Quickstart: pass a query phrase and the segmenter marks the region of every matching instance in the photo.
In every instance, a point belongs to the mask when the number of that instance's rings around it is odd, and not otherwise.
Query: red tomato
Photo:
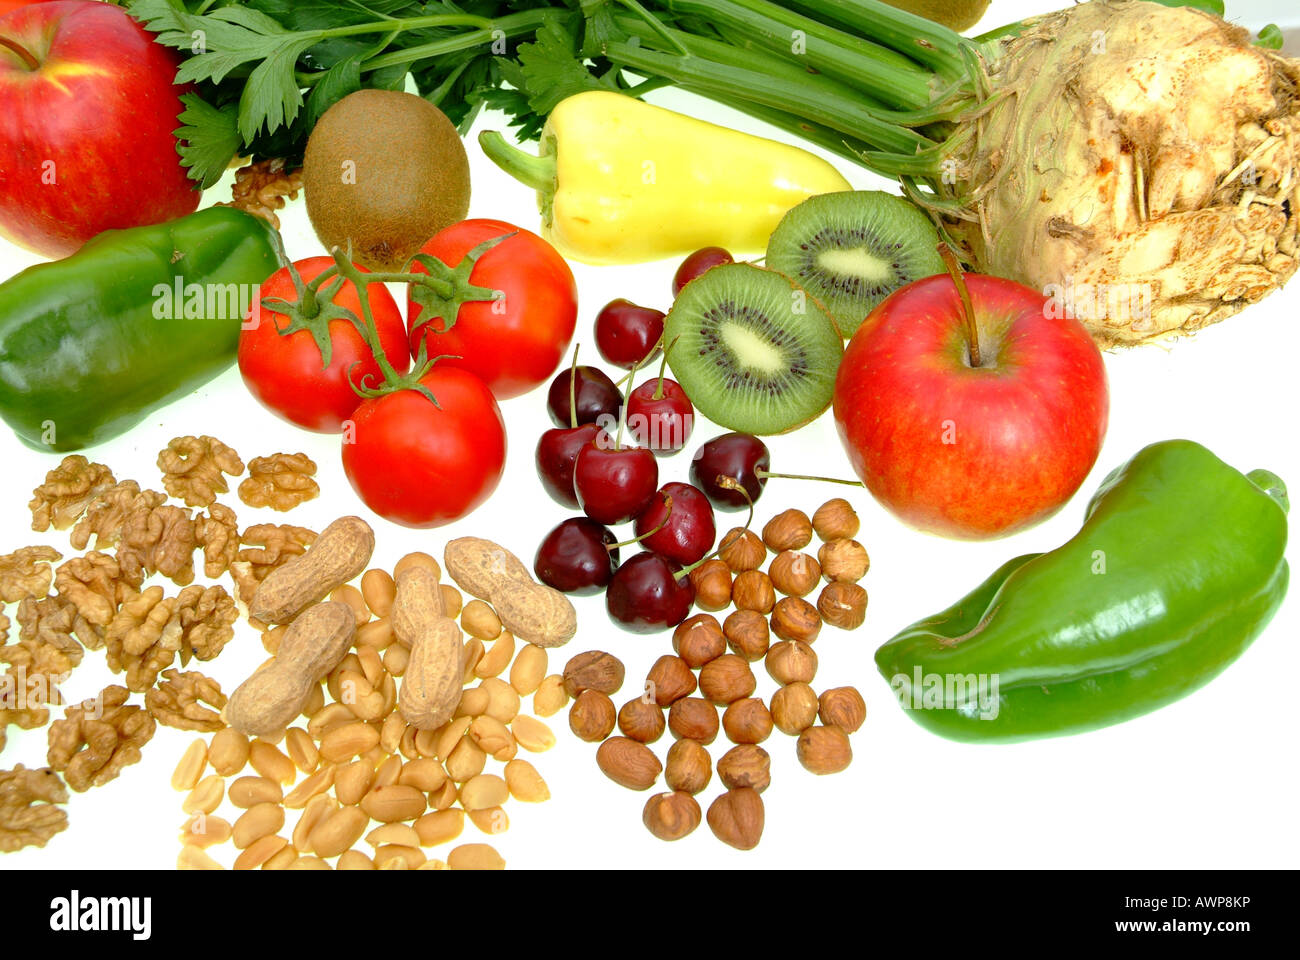
[[[450,331],[442,317],[421,316],[422,307],[408,296],[408,318],[411,334],[411,354],[416,356],[421,338],[427,339],[428,357],[448,356],[439,363],[468,370],[485,381],[499,401],[525,393],[548,379],[558,366],[574,334],[577,311],[577,292],[573,275],[564,259],[541,237],[499,220],[476,219],[463,221],[439,232],[420,249],[453,268],[461,264],[467,253],[485,241],[516,231],[516,235],[497,244],[478,259],[468,277],[469,284],[500,292],[496,299],[463,303]],[[415,263],[412,272],[427,272],[422,265]]]
[[[244,326],[238,348],[238,366],[251,393],[270,409],[291,422],[317,432],[338,433],[362,400],[350,384],[377,386],[383,377],[373,354],[353,324],[345,318],[329,321],[331,356],[328,366],[322,364],[322,355],[310,331],[303,329],[283,335],[279,332],[290,324],[289,317],[264,308],[258,320]],[[368,286],[372,312],[385,356],[398,373],[407,373],[410,362],[405,328],[396,302],[381,284]],[[260,296],[297,303],[297,296],[288,268],[282,268],[261,285]],[[357,289],[347,280],[332,297],[332,302],[362,318]],[[304,282],[310,282],[335,261],[323,255],[294,263]]]
[[[355,491],[371,510],[387,519],[411,527],[435,527],[460,519],[483,503],[497,487],[504,470],[506,450],[505,426],[498,405],[484,382],[468,372],[440,362],[419,381],[437,398],[438,407],[419,391],[407,389],[366,400],[353,413],[354,435],[345,434],[341,452],[344,469]]]

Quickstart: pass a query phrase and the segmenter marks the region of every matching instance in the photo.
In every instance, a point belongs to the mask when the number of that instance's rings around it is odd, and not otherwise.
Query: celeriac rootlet
[[[225,6],[199,17],[164,0],[130,0],[129,10],[187,57],[177,78],[217,84],[210,101],[188,100],[181,133],[194,177],[217,177],[232,154],[256,139],[251,152],[291,150],[301,134],[290,127],[306,102],[308,118],[357,86],[390,83],[393,69],[408,69],[418,88],[466,130],[482,105],[506,109],[527,137],[540,133],[543,117],[568,96],[595,88],[641,95],[669,82],[739,108],[901,182],[911,199],[937,214],[975,269],[1063,293],[1103,344],[1139,342],[1217,322],[1282,285],[1296,271],[1300,230],[1300,62],[1251,44],[1248,33],[1211,13],[1134,0],[1092,0],[975,40],[876,0],[586,0],[574,11],[571,0],[479,0],[470,14],[428,14],[423,4],[395,5],[384,19],[367,22],[365,11],[339,12],[342,25],[326,27],[293,7],[274,4],[275,16],[236,16]],[[350,38],[370,33],[380,42],[362,55]],[[193,30],[205,30],[207,48],[193,52]],[[320,63],[350,56],[355,62],[324,70]],[[420,29],[433,30],[438,39],[415,43]],[[281,50],[300,52],[294,64]]]

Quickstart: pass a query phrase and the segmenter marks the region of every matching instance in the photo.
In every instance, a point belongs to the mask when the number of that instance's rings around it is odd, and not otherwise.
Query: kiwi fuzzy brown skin
[[[304,156],[303,183],[308,216],[318,237],[327,249],[351,244],[353,260],[371,270],[399,271],[427,240],[442,229],[464,219],[469,210],[470,176],[467,154],[457,129],[439,109],[418,96],[404,92],[364,89],[344,98],[324,112],[310,135]]]
[[[869,313],[887,296],[904,285],[945,270],[937,249],[939,234],[926,214],[901,197],[879,191],[847,191],[813,196],[788,211],[770,237],[765,261],[768,268],[787,274],[830,313],[842,337],[852,337]]]
[[[803,427],[828,409],[843,346],[830,314],[786,275],[747,263],[734,263],[714,267],[684,287],[665,321],[665,341],[671,344],[667,360],[675,376],[699,412],[721,426],[762,436],[783,433]],[[787,366],[792,355],[798,359],[799,367],[775,372],[754,364],[736,365],[738,352],[756,349],[750,358],[771,359],[778,353]]]
[[[887,4],[907,11],[944,25],[956,31],[963,31],[977,25],[990,4],[990,0],[882,0]]]

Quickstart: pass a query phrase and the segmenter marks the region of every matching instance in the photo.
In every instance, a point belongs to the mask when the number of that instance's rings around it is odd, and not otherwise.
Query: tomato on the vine
[[[483,380],[464,370],[439,362],[418,381],[436,401],[437,406],[421,390],[405,388],[363,401],[352,416],[353,423],[342,444],[343,467],[354,489],[370,509],[389,520],[411,527],[434,527],[459,519],[483,503],[497,487],[505,467],[506,439],[504,423],[498,405]]]
[[[302,328],[282,334],[292,323],[289,316],[264,307],[241,330],[237,361],[246,386],[260,402],[288,421],[317,432],[338,433],[363,399],[352,386],[373,386],[384,378],[369,346],[351,321],[337,317],[322,321],[317,331]],[[369,284],[370,305],[381,347],[396,373],[406,373],[410,366],[406,329],[397,304],[382,284]],[[299,304],[299,292],[288,267],[279,270],[261,285],[260,297]],[[332,304],[363,317],[356,287],[351,281],[328,280],[321,288],[321,293],[337,288],[329,299]],[[298,261],[293,265],[305,285],[336,264],[329,256],[319,256]],[[313,332],[318,334],[329,354],[329,364],[323,362],[322,347]]]
[[[474,219],[461,222],[439,232],[422,247],[421,253],[438,259],[458,273],[457,282],[479,288],[486,298],[462,303],[450,328],[423,287],[408,289],[408,317],[412,356],[417,354],[421,340],[425,340],[428,357],[444,356],[439,365],[456,366],[483,378],[499,401],[525,393],[548,379],[557,368],[573,337],[577,313],[577,292],[573,274],[561,255],[541,237],[499,220]],[[480,253],[476,261],[466,259],[481,244],[503,236],[508,237]],[[428,272],[418,260],[411,265],[412,272]]]

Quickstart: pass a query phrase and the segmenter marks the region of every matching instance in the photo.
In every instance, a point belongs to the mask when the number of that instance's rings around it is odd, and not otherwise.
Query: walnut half
[[[155,687],[148,690],[145,697],[146,709],[159,722],[179,729],[203,732],[215,732],[226,727],[218,712],[226,705],[227,699],[217,682],[196,671],[181,672],[174,669],[168,669],[162,673],[163,680]],[[202,705],[207,704],[217,709],[208,709]]]
[[[248,463],[249,476],[238,486],[238,496],[244,503],[254,507],[269,507],[278,511],[287,511],[319,495],[319,486],[313,478],[318,466],[305,454],[276,453],[270,456],[255,458]]]
[[[5,603],[17,602],[29,597],[45,597],[53,580],[53,569],[50,564],[63,558],[58,551],[46,545],[36,545],[21,548],[11,553],[0,556],[0,599]]]
[[[66,709],[64,719],[56,721],[49,727],[47,761],[53,770],[63,773],[68,786],[75,791],[83,792],[93,786],[100,786],[116,778],[124,767],[140,760],[142,746],[152,738],[156,728],[154,718],[142,707],[128,704],[129,692],[121,686],[109,685],[94,700]]]
[[[229,488],[224,473],[235,477],[244,472],[244,465],[237,452],[214,437],[204,435],[199,437],[189,436],[175,438],[158,454],[157,465],[163,472],[164,487],[171,496],[182,500],[190,507],[210,505],[215,502],[217,494],[227,492]]]
[[[82,454],[68,455],[54,468],[47,473],[43,484],[34,489],[29,505],[32,515],[32,530],[43,532],[52,527],[63,531],[74,524],[97,494],[115,485],[115,477],[106,465],[89,462]]]
[[[55,772],[48,768],[28,769],[20,764],[9,770],[0,770],[0,852],[13,852],[27,846],[43,847],[54,836],[66,828],[68,824],[66,811],[59,806],[68,800],[67,790]]]

